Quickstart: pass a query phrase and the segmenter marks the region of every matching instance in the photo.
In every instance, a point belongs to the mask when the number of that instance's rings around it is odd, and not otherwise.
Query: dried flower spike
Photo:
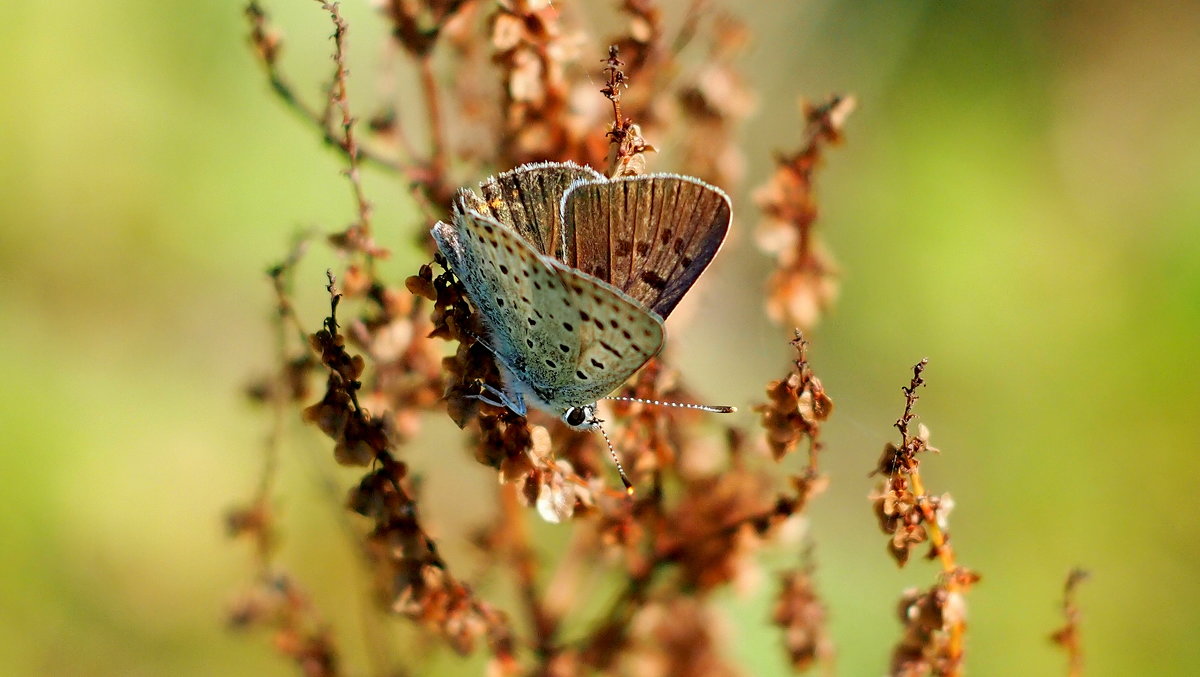
[[[767,310],[773,320],[807,329],[813,327],[836,298],[836,266],[820,244],[814,230],[818,214],[813,182],[815,171],[823,159],[825,146],[841,142],[843,123],[856,104],[852,97],[833,96],[823,105],[804,104],[807,141],[797,153],[778,156],[776,170],[767,184],[757,191],[756,197],[764,216],[757,233],[760,248],[777,258],[777,269],[769,281]]]

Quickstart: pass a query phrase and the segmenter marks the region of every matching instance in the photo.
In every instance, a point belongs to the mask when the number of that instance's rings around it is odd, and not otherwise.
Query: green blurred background
[[[892,430],[912,362],[932,359],[919,411],[944,453],[924,465],[931,489],[954,494],[952,530],[961,561],[985,577],[970,597],[969,667],[974,675],[1064,674],[1064,657],[1049,645],[1064,575],[1075,564],[1095,572],[1081,592],[1090,675],[1193,674],[1200,669],[1200,526],[1196,507],[1200,297],[1200,3],[1104,2],[766,2],[746,11],[755,39],[742,62],[762,101],[745,139],[750,180],[735,196],[741,222],[704,288],[706,311],[676,334],[676,362],[711,400],[748,407],[788,364],[787,334],[764,321],[758,294],[767,267],[748,236],[756,219],[747,188],[765,180],[772,149],[793,149],[801,138],[796,96],[854,92],[861,103],[819,181],[823,233],[843,269],[841,302],[813,336],[812,362],[839,406],[828,429],[830,489],[812,509],[820,583],[829,601],[841,675],[881,674],[898,631],[893,608],[902,588],[930,583],[935,569],[919,561],[897,572],[869,510],[867,473]],[[118,0],[102,3],[8,3],[0,28],[5,104],[0,110],[1,352],[8,382],[0,408],[5,450],[0,457],[0,662],[6,675],[291,675],[263,638],[237,638],[221,627],[226,605],[253,570],[247,548],[223,539],[221,512],[252,493],[269,419],[239,397],[241,386],[271,364],[270,296],[263,272],[301,228],[340,229],[354,213],[338,160],[270,94],[247,48],[241,4]],[[354,473],[332,469],[325,443],[302,433],[285,459],[279,501],[286,537],[280,560],[315,592],[355,674],[364,674],[360,574],[333,504]],[[431,518],[451,559],[470,556],[463,532],[486,517],[487,504],[451,506],[467,487],[487,489],[495,480],[457,453],[442,453],[452,434],[440,423],[409,453],[428,478]],[[266,5],[289,40],[283,62],[308,94],[328,76],[328,20],[313,1],[277,0]],[[785,674],[778,634],[764,624],[775,585],[768,579],[744,596],[728,595],[730,650],[753,675]],[[386,271],[398,281],[421,257],[404,246],[416,220],[395,180],[372,174],[367,183],[382,240],[397,252]],[[356,88],[372,90],[381,29],[364,2],[347,2]],[[315,328],[322,311],[321,272],[333,259],[314,251],[299,312]],[[434,674],[481,674],[480,661],[440,657]],[[793,565],[797,553],[776,552],[767,561]]]

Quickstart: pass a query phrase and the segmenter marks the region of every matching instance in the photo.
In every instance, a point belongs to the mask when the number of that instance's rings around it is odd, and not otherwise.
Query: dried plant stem
[[[329,129],[336,123],[340,127],[348,165],[345,173],[351,185],[357,209],[357,239],[361,242],[369,242],[371,238],[371,223],[372,207],[365,194],[362,184],[360,170],[360,151],[355,130],[355,119],[351,113],[347,90],[348,70],[346,64],[346,37],[349,27],[340,14],[339,4],[316,0],[329,14],[334,27],[334,72],[327,94],[327,106],[323,115],[323,127]],[[370,247],[363,248],[369,274],[374,264],[374,256]],[[340,121],[335,123],[333,119],[335,109],[340,115]]]
[[[901,619],[905,626],[904,636],[893,650],[891,675],[907,675],[928,672],[944,677],[955,677],[963,673],[963,652],[966,623],[965,593],[980,580],[979,575],[958,563],[944,524],[952,504],[948,495],[937,497],[928,495],[919,471],[921,452],[938,451],[928,444],[928,431],[923,425],[915,432],[911,430],[918,390],[926,384],[922,375],[929,361],[923,359],[913,367],[913,374],[909,384],[902,388],[906,398],[904,412],[893,424],[902,436],[899,445],[888,443],[874,472],[888,477],[883,488],[873,499],[881,527],[892,539],[889,545],[893,558],[903,567],[915,545],[928,541],[929,557],[938,559],[943,569],[939,581],[925,592],[909,591],[904,596]]]
[[[946,574],[953,573],[957,567],[952,547],[938,523],[935,507],[931,504],[919,472],[918,466],[914,463],[900,471],[907,479],[913,493],[917,498],[917,505],[923,515],[933,551],[936,552]],[[902,435],[901,449],[917,451],[916,440],[910,433],[909,424],[915,416],[913,409],[919,397],[917,390],[924,385],[923,372],[929,363],[927,357],[913,367],[913,377],[908,387],[901,388],[907,397],[903,416],[893,424]]]
[[[290,278],[293,268],[306,251],[310,235],[306,234],[299,238],[291,253],[284,262],[268,270],[276,303],[276,319],[278,323],[279,334],[277,338],[279,343],[280,357],[286,359],[286,327],[291,330],[299,340],[299,345],[304,346],[307,342],[307,334],[303,321],[299,318],[291,301]]]
[[[444,122],[442,118],[439,89],[434,70],[430,52],[425,52],[417,57],[418,70],[426,108],[430,145],[430,156],[428,168],[427,192],[430,198],[440,204],[448,196],[446,178],[447,160]]]
[[[914,494],[918,497],[918,505],[925,519],[932,549],[936,552],[939,560],[945,573],[952,573],[957,567],[952,547],[937,522],[934,506],[930,503],[919,472],[915,470],[906,474]]]
[[[328,117],[324,112],[313,107],[302,100],[290,82],[284,77],[277,63],[278,47],[277,40],[268,26],[266,14],[256,2],[252,2],[247,6],[246,15],[251,24],[251,41],[266,72],[272,91],[292,110],[321,130],[323,142],[337,149],[348,158],[351,151],[345,137],[327,124]],[[357,145],[355,152],[359,159],[393,172],[406,173],[406,167],[402,162]]]
[[[521,598],[533,632],[532,640],[535,652],[543,659],[555,653],[558,622],[543,604],[537,585],[538,561],[531,547],[528,530],[525,521],[525,510],[520,499],[518,485],[506,482],[501,488],[501,502],[503,522],[508,542],[509,551]]]
[[[371,415],[362,406],[357,395],[365,362],[361,355],[351,355],[346,349],[346,337],[340,333],[337,312],[342,296],[335,287],[335,277],[329,271],[330,312],[321,329],[310,337],[310,344],[328,370],[326,397],[304,410],[306,420],[314,423],[338,443],[334,454],[342,464],[375,467],[351,493],[348,508],[375,521],[367,538],[369,551],[394,611],[424,621],[439,631],[461,652],[469,652],[479,634],[486,634],[496,661],[512,662],[512,640],[505,615],[475,595],[471,588],[455,577],[421,520],[418,502],[402,481],[408,472],[406,464],[396,459],[389,419]]]
[[[1077,568],[1069,572],[1064,588],[1062,610],[1065,617],[1065,625],[1051,635],[1051,640],[1065,649],[1068,655],[1068,677],[1084,677],[1084,657],[1081,643],[1080,630],[1081,612],[1078,606],[1076,598],[1079,585],[1088,579],[1090,575],[1087,571]]]
[[[939,523],[935,507],[931,502],[920,475],[918,465],[914,462],[903,466],[900,472],[907,480],[923,518],[923,524],[929,537],[931,552],[935,553],[942,566],[944,577],[943,583],[947,592],[960,594],[966,591],[956,574],[959,569],[953,549]],[[894,424],[902,437],[901,448],[915,460],[916,453],[923,447],[923,443],[910,433],[909,426],[915,416],[913,410],[919,397],[917,390],[925,385],[923,373],[928,364],[927,357],[913,366],[913,376],[908,386],[902,389],[906,397],[904,413]],[[950,677],[961,674],[965,623],[960,616],[956,621],[949,624],[945,653],[952,670],[944,674]]]
[[[645,599],[645,593],[659,573],[669,565],[675,563],[692,548],[696,546],[696,542],[681,542],[677,541],[656,549],[633,567],[625,587],[604,616],[606,625],[627,621],[631,614]],[[781,495],[772,507],[764,511],[741,516],[716,526],[702,538],[718,541],[725,541],[748,526],[760,535],[768,531],[770,527],[792,515],[799,504],[797,499]]]
[[[643,140],[639,126],[629,117],[623,115],[621,107],[621,90],[627,86],[627,78],[622,69],[624,63],[619,57],[619,47],[611,44],[605,64],[606,82],[600,91],[612,103],[613,123],[607,134],[614,151],[609,174],[613,176],[625,176],[645,173],[646,169],[645,153],[655,149]]]
[[[609,54],[605,62],[606,84],[600,91],[611,103],[613,114],[613,126],[608,135],[614,144],[619,145],[623,139],[630,121],[621,114],[621,89],[627,85],[625,75],[621,69],[624,63],[619,57],[619,48],[613,44],[609,48]]]
[[[817,391],[824,395],[823,387],[815,377],[808,361],[808,351],[809,343],[800,329],[796,329],[794,337],[791,344],[797,352],[797,359],[795,363],[796,371],[800,378],[799,391],[810,393]],[[802,476],[810,478],[819,477],[819,455],[824,446],[820,438],[821,429],[819,425],[808,427],[808,453],[807,462]]]
[[[269,402],[271,413],[271,426],[264,444],[262,468],[256,493],[251,503],[264,516],[269,514],[269,504],[277,474],[279,458],[289,404],[289,395],[287,366],[288,360],[287,321],[295,319],[294,312],[286,291],[284,277],[285,269],[281,265],[271,271],[271,277],[276,296],[277,310],[275,321],[277,360],[278,369],[269,389]],[[270,569],[270,530],[264,526],[256,533],[255,544],[260,573],[265,576]]]
[[[271,89],[287,106],[321,131],[323,142],[337,149],[348,162],[347,176],[351,182],[363,236],[369,236],[371,209],[361,186],[361,167],[366,164],[403,176],[409,184],[414,195],[427,214],[437,211],[427,207],[431,199],[441,202],[442,193],[433,191],[436,186],[444,186],[444,169],[430,175],[430,169],[415,162],[389,157],[364,145],[356,136],[348,104],[346,85],[348,74],[344,54],[347,25],[340,15],[337,4],[316,0],[330,14],[335,26],[335,74],[324,98],[325,104],[320,110],[306,103],[296,92],[295,88],[283,75],[278,65],[278,42],[269,27],[266,15],[257,2],[250,2],[245,13],[251,24],[251,41],[266,72]],[[408,148],[405,137],[401,135],[401,148]],[[336,120],[335,109],[341,112],[341,120]],[[368,265],[374,257],[367,251]]]
[[[822,164],[826,149],[842,140],[842,127],[855,105],[854,98],[835,95],[820,105],[804,104],[806,142],[796,153],[776,156],[776,171],[757,196],[765,217],[760,229],[762,248],[777,259],[777,267],[768,282],[767,312],[776,321],[806,328],[814,326],[836,297],[836,264],[820,247],[816,227],[819,211],[815,195],[815,173]]]
[[[273,267],[268,271],[275,297],[276,310],[273,323],[276,343],[277,369],[270,379],[259,390],[259,396],[268,406],[271,412],[271,424],[263,443],[262,464],[256,489],[247,507],[235,513],[231,519],[237,522],[236,531],[250,534],[254,542],[255,557],[260,577],[264,579],[270,574],[273,544],[272,531],[271,498],[278,473],[279,460],[289,408],[295,400],[297,370],[304,371],[308,365],[305,359],[296,360],[290,354],[288,335],[290,329],[295,331],[301,347],[306,339],[290,299],[289,287],[294,266],[302,256],[307,246],[307,237],[301,237],[285,261]]]
[[[684,19],[671,43],[670,51],[674,54],[679,54],[688,46],[697,33],[699,22],[710,0],[692,0],[685,14]]]

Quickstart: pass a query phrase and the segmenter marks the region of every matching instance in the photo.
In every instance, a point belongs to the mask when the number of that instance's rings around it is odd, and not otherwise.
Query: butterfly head
[[[562,413],[561,418],[564,423],[575,430],[590,430],[596,428],[599,423],[596,417],[595,405],[585,405],[581,406],[573,406],[568,408]]]

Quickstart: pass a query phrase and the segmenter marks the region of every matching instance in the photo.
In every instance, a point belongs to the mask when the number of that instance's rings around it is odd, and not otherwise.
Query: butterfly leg
[[[490,405],[500,407],[504,407],[509,409],[521,416],[527,415],[527,409],[523,398],[520,393],[516,393],[512,396],[508,393],[502,391],[487,383],[481,383],[482,393],[469,396]]]

